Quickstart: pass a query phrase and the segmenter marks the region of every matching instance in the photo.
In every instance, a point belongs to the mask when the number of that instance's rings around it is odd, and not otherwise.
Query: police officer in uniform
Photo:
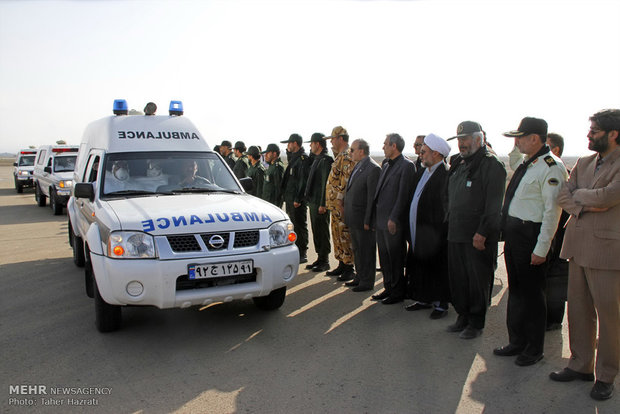
[[[282,191],[284,198],[286,211],[294,226],[294,230],[297,235],[296,244],[299,250],[300,259],[300,263],[307,263],[308,232],[307,223],[307,203],[305,199],[305,190],[310,167],[309,159],[302,145],[302,137],[298,134],[292,134],[287,141],[280,141],[287,144],[287,149],[290,154],[289,162],[284,173],[282,184]]]
[[[225,140],[220,144],[219,149],[220,155],[222,156],[224,160],[229,166],[232,170],[234,168],[235,162],[232,152],[232,144],[229,140]]]
[[[272,143],[267,146],[266,150],[262,152],[265,160],[269,165],[265,172],[265,176],[261,198],[281,208],[283,203],[282,186],[283,175],[285,168],[283,163],[280,158],[280,150],[277,144]]]
[[[265,174],[265,168],[261,161],[261,155],[258,147],[254,146],[250,146],[247,152],[247,155],[251,165],[249,167],[247,171],[247,176],[251,178],[253,183],[253,189],[249,192],[250,194],[258,197],[262,197]]]
[[[557,197],[563,182],[567,179],[566,169],[560,159],[553,155],[546,144],[547,134],[547,121],[538,118],[526,117],[521,122],[518,129],[503,134],[508,137],[514,137],[516,146],[526,157],[516,170],[507,188],[502,211],[502,230],[505,243],[504,250],[509,286],[509,294],[507,310],[507,325],[510,344],[494,349],[494,354],[500,356],[518,355],[515,363],[520,366],[532,365],[543,359],[544,338],[546,326],[545,279],[546,269],[546,258],[560,218],[561,210],[557,202]]]
[[[333,162],[333,158],[327,154],[326,141],[323,134],[317,132],[312,135],[310,143],[312,162],[306,187],[305,196],[308,203],[315,249],[317,253],[317,260],[313,263],[306,266],[306,268],[318,272],[329,270],[329,254],[331,250],[330,237],[330,216],[326,206],[326,184],[331,168]]]
[[[234,153],[237,159],[233,167],[233,172],[237,178],[241,179],[247,176],[247,171],[249,167],[249,163],[248,158],[244,153],[247,149],[243,141],[236,141],[234,148]]]

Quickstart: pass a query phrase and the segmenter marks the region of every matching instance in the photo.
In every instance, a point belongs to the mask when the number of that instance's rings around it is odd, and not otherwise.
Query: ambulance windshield
[[[174,194],[184,192],[243,192],[227,167],[215,153],[191,152],[145,152],[143,153],[123,153],[109,154],[104,163],[104,170],[102,196],[107,197],[156,194]]]

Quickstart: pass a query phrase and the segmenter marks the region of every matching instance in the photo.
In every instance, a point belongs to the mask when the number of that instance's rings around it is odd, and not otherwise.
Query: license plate
[[[188,276],[190,280],[221,277],[251,274],[253,271],[253,260],[246,260],[246,261],[206,264],[196,264],[188,265]]]

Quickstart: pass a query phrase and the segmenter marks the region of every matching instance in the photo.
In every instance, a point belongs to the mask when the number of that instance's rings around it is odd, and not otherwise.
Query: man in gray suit
[[[413,163],[402,155],[405,143],[404,139],[398,134],[388,134],[384,142],[383,149],[387,160],[383,165],[374,198],[374,206],[373,215],[375,219],[376,232],[380,263],[383,275],[384,289],[382,293],[372,296],[373,300],[381,300],[383,304],[392,304],[402,302],[405,296],[405,287],[404,271],[406,251],[406,237],[408,213],[414,190],[413,185],[416,169]]]
[[[373,289],[375,280],[376,256],[376,237],[374,225],[371,221],[372,209],[376,187],[381,170],[380,166],[369,157],[369,145],[364,139],[357,139],[351,145],[350,150],[352,159],[356,164],[346,185],[344,203],[344,217],[345,223],[350,230],[353,248],[356,275],[353,281],[344,284],[353,287],[351,291],[358,292],[367,291]]]
[[[588,148],[596,153],[579,159],[572,171],[568,182],[564,184],[558,196],[559,205],[571,215],[565,233],[561,257],[569,260],[568,305],[568,316],[571,356],[567,368],[549,375],[552,380],[564,382],[575,380],[593,381],[596,373],[596,381],[590,394],[593,399],[600,400],[611,398],[614,387],[614,381],[620,369],[620,254],[620,164],[620,109],[607,109],[590,116],[591,126],[588,134],[589,144]],[[597,318],[598,322],[598,343],[597,338]]]

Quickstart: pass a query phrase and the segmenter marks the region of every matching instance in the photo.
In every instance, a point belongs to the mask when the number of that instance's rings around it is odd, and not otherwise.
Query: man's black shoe
[[[439,319],[444,317],[448,314],[448,310],[444,310],[434,309],[431,313],[429,317],[432,319]]]
[[[594,374],[590,373],[581,373],[573,370],[569,368],[564,368],[563,370],[550,373],[549,376],[552,380],[560,382],[569,382],[574,380],[579,379],[583,381],[594,381]]]
[[[404,299],[403,297],[393,296],[389,296],[387,297],[381,301],[382,304],[386,304],[387,305],[399,303],[403,301]]]
[[[338,276],[337,280],[343,282],[354,280],[355,274],[352,266],[346,266],[345,264],[345,269],[343,273],[339,276]]]
[[[468,325],[468,321],[466,317],[464,316],[459,315],[455,323],[448,326],[447,329],[448,332],[460,332],[464,330],[467,326]]]
[[[351,289],[351,291],[356,292],[360,292],[369,291],[373,289],[373,287],[366,287],[357,285]]]
[[[371,299],[375,301],[380,301],[388,297],[389,295],[389,293],[385,290],[384,290],[378,294],[372,295]]]
[[[350,287],[354,287],[359,285],[359,281],[358,281],[354,279],[354,280],[346,282],[345,285],[345,286]]]
[[[319,263],[314,266],[313,266],[311,270],[315,272],[321,272],[329,270],[330,266],[329,267],[329,263]]]
[[[469,325],[459,334],[459,339],[473,339],[481,335],[482,333],[482,329],[474,328],[473,326]]]
[[[608,383],[597,380],[594,385],[590,393],[591,398],[598,400],[606,400],[612,397],[614,388],[614,383]]]
[[[309,270],[313,268],[314,267],[319,264],[318,260],[317,260],[312,263],[305,266],[305,269]]]
[[[338,276],[344,273],[344,263],[341,261],[340,260],[338,267],[326,273],[327,276]]]
[[[405,310],[410,311],[416,311],[424,309],[428,309],[432,308],[432,305],[418,302],[416,302],[416,303],[405,306]]]
[[[493,350],[493,354],[499,356],[513,356],[518,355],[522,353],[524,349],[524,347],[515,345],[513,344],[509,344],[504,346],[496,348]]]
[[[528,366],[533,365],[543,359],[544,355],[543,353],[537,354],[539,355],[534,355],[534,356],[521,353],[516,359],[515,362],[516,365],[521,366]]]

